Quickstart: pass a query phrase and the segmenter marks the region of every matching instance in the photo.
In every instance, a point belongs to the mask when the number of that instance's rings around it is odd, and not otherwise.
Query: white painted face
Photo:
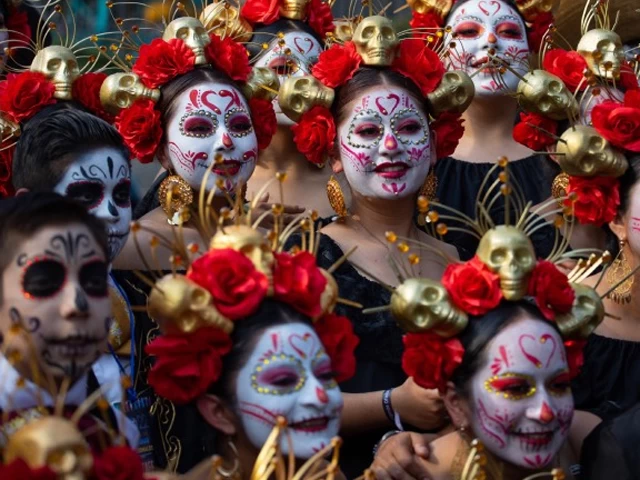
[[[276,419],[281,416],[287,419],[297,459],[307,459],[329,443],[338,433],[343,402],[340,390],[332,376],[331,362],[313,328],[300,322],[268,328],[263,332],[246,364],[241,370],[237,378],[236,393],[238,413],[247,436],[256,448],[261,448],[275,425]],[[280,447],[285,455],[289,452],[288,442],[284,439]]]
[[[626,225],[626,237],[628,241],[628,244],[635,258],[634,264],[637,265],[640,259],[640,183],[636,182],[629,194],[629,199],[627,211],[623,217],[623,219]]]
[[[472,429],[477,438],[494,454],[509,463],[526,468],[542,468],[550,463],[566,439],[573,416],[574,407],[564,346],[558,333],[547,323],[525,317],[501,331],[487,346],[484,366],[477,372],[472,380]]]
[[[452,35],[447,35],[445,42],[455,42],[455,47],[450,50],[449,69],[465,71],[470,74],[480,70],[473,78],[477,96],[485,96],[502,95],[516,91],[519,81],[518,76],[507,70],[502,76],[495,66],[488,68],[482,68],[489,59],[490,50],[494,50],[493,54],[522,76],[528,72],[528,58],[530,51],[527,39],[526,27],[522,18],[513,7],[501,0],[469,0],[457,7],[448,18],[448,23],[452,28]]]
[[[218,180],[222,181],[223,188],[232,194],[240,183],[246,183],[253,173],[257,161],[258,147],[248,104],[239,90],[228,84],[212,82],[205,82],[187,89],[176,98],[175,111],[169,119],[166,126],[167,155],[170,160],[172,169],[196,191],[200,190],[204,175],[219,154],[223,162],[215,164],[205,186],[207,191],[215,188]],[[217,195],[222,195],[218,188]]]
[[[269,67],[277,74],[281,84],[291,76],[296,77],[310,74],[312,67],[317,61],[323,47],[313,36],[301,31],[291,31],[284,34],[282,39],[276,39],[272,41],[270,47],[255,64],[258,67]],[[273,105],[279,125],[292,125],[295,123],[282,113],[277,97],[273,101]]]
[[[420,189],[427,175],[431,161],[431,141],[427,118],[423,110],[405,90],[400,88],[379,86],[364,92],[363,96],[351,103],[348,114],[338,128],[340,147],[340,157],[346,177],[353,191],[366,197],[377,198],[402,198],[413,195]]]
[[[55,192],[73,199],[84,205],[95,216],[104,221],[108,229],[109,241],[109,253],[110,261],[114,260],[125,244],[129,234],[132,216],[130,192],[131,188],[131,170],[128,162],[117,149],[109,147],[98,147],[73,155],[74,159],[59,182],[54,189]]]
[[[588,89],[580,106],[581,110],[580,123],[587,125],[591,125],[591,115],[593,110],[597,105],[601,104],[607,100],[613,100],[617,102],[622,103],[624,99],[624,93],[620,90],[612,86],[607,86],[609,87],[600,89],[600,94],[596,96],[590,95],[589,94],[592,90],[591,86]]]

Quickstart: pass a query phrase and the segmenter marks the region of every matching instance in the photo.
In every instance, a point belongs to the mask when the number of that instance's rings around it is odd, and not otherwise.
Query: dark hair
[[[281,19],[269,25],[262,25],[255,29],[251,42],[246,45],[252,60],[259,59],[266,50],[262,48],[262,44],[266,44],[270,45],[273,41],[278,40],[277,35],[279,33],[285,34],[294,31],[300,31],[308,34],[318,41],[323,46],[323,41],[315,31],[304,22],[296,20],[285,19]]]
[[[623,175],[619,179],[619,184],[620,204],[617,211],[618,219],[627,213],[631,200],[631,191],[640,179],[640,155],[635,154],[633,155],[627,155],[629,167]],[[606,235],[606,249],[615,257],[618,253],[620,249],[618,238],[609,227],[605,225],[604,228]]]
[[[125,159],[129,160],[130,156],[118,131],[107,122],[89,113],[73,102],[58,102],[57,104],[44,108],[23,126],[23,130],[15,149],[12,167],[12,183],[15,189],[26,188],[32,191],[51,191],[61,179],[72,160],[70,156],[78,152],[97,147],[110,147],[119,151]]]
[[[503,330],[512,324],[520,320],[525,316],[533,318],[550,325],[558,331],[555,324],[546,320],[540,311],[534,304],[524,300],[517,302],[503,301],[498,307],[483,316],[471,317],[467,326],[458,338],[462,344],[465,350],[462,362],[455,371],[451,379],[459,393],[466,397],[470,395],[470,381],[486,360],[486,348],[489,342],[493,339]]]

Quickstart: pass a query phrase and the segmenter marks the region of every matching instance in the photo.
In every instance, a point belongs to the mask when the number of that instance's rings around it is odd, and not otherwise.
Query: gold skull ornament
[[[560,2],[560,0],[518,0],[517,7],[520,13],[527,22],[532,22],[541,13],[547,13],[555,10]]]
[[[431,114],[437,116],[444,112],[449,112],[462,113],[468,108],[474,97],[475,91],[475,87],[472,80],[467,73],[458,70],[446,72],[437,88],[431,93],[427,95]]]
[[[211,294],[205,289],[181,275],[166,275],[156,283],[149,296],[147,308],[149,314],[158,324],[163,333],[173,333],[178,334],[191,333],[203,327],[215,326],[230,334],[234,325],[219,313],[212,304]]]
[[[520,300],[527,292],[530,275],[536,264],[536,255],[530,239],[519,229],[512,226],[501,225],[487,231],[482,237],[477,250],[478,257],[488,268],[499,276],[501,289],[505,299],[512,301]]]
[[[517,90],[518,101],[521,107],[528,112],[539,114],[554,120],[562,120],[578,115],[579,106],[577,101],[560,78],[543,70],[533,70],[525,75],[519,83]]]
[[[200,14],[199,19],[202,24],[208,32],[213,33],[222,38],[230,37],[239,42],[249,42],[253,34],[251,26],[244,18],[240,16],[238,8],[234,7],[228,1],[216,1],[207,6]]]
[[[271,101],[275,99],[280,88],[280,83],[277,75],[271,68],[265,67],[253,67],[251,72],[245,84],[240,88],[247,99],[257,98]]]
[[[452,337],[464,329],[469,321],[467,315],[452,304],[447,291],[440,283],[429,279],[421,278],[410,278],[397,287],[391,297],[391,312],[399,326],[405,331],[417,333],[425,331],[432,331],[444,337]]]
[[[334,36],[338,41],[343,42],[351,41],[353,36],[354,27],[354,23],[349,19],[337,19],[333,22],[335,26]]]
[[[311,0],[283,0],[279,12],[282,17],[293,20],[304,20],[307,15],[307,8]]]
[[[604,318],[605,312],[603,301],[595,290],[587,285],[577,284],[571,284],[575,294],[575,298],[571,313],[565,314],[557,315],[556,322],[563,336],[569,338],[585,339],[594,331]]]
[[[188,47],[192,50],[195,55],[195,65],[203,65],[207,63],[207,59],[205,55],[205,48],[211,41],[206,29],[198,19],[191,17],[181,17],[169,23],[164,32],[162,39],[166,41],[177,39],[183,40]]]
[[[24,460],[32,469],[48,467],[57,475],[57,480],[83,480],[88,479],[93,466],[93,458],[89,446],[79,430],[71,421],[59,417],[49,416],[30,422],[10,437],[4,452],[4,462],[9,463],[18,459]]]
[[[55,87],[54,97],[61,100],[72,100],[72,87],[74,82],[80,75],[80,71],[77,59],[72,51],[66,47],[58,46],[49,46],[39,51],[31,64],[30,70],[44,74],[47,79],[52,82]]]
[[[315,106],[322,106],[330,109],[335,97],[334,90],[324,85],[314,77],[310,75],[297,77],[289,77],[282,85],[279,94],[278,99],[281,110],[288,117],[295,122],[299,121],[301,116]]]
[[[147,88],[141,81],[138,75],[134,73],[115,73],[107,77],[102,84],[100,91],[100,99],[102,104],[106,110],[113,114],[117,114],[121,110],[131,107],[136,100],[141,99],[148,99],[156,103],[160,97],[160,90]]]
[[[608,79],[619,79],[621,66],[624,59],[624,54],[622,42],[620,36],[613,31],[602,29],[593,29],[583,35],[578,44],[577,51],[585,60],[591,72],[597,76]]]
[[[273,275],[272,270],[275,262],[275,258],[266,238],[258,231],[246,225],[234,225],[225,227],[224,230],[220,230],[215,234],[210,243],[210,249],[219,249],[230,248],[243,253],[250,259],[258,271],[262,272],[269,280],[270,285]]]
[[[390,66],[395,58],[397,48],[399,43],[396,32],[390,19],[380,16],[372,16],[364,19],[357,27],[353,36],[353,41],[356,47],[358,53],[361,57],[365,65],[372,66]]]
[[[453,6],[454,0],[407,0],[408,6],[415,12],[421,14],[434,13],[441,18],[445,18]]]
[[[563,133],[557,145],[558,154],[557,159],[563,171],[569,175],[576,176],[606,176],[619,177],[628,169],[628,161],[622,153],[612,147],[610,143],[599,134],[592,126],[577,125],[570,128]]]
[[[1,115],[0,116],[0,140],[3,141],[11,137],[16,138],[20,136],[21,132],[19,124],[12,121]]]

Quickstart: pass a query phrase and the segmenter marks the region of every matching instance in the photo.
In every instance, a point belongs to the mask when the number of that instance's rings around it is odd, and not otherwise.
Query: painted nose
[[[62,299],[60,306],[60,313],[62,318],[69,319],[87,319],[89,312],[89,305],[85,292],[78,286],[69,281],[61,293]]]
[[[488,37],[488,41],[490,44],[494,44],[497,43],[497,38],[493,32],[491,33],[490,33]]]
[[[529,412],[529,418],[538,422],[545,425],[549,424],[555,420],[556,416],[552,409],[546,401],[547,400],[543,400],[542,404],[537,408],[533,409]]]

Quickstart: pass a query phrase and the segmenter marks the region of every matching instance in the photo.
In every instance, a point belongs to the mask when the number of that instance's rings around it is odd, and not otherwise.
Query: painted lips
[[[310,433],[315,433],[323,431],[327,429],[330,420],[329,417],[324,416],[310,419],[290,424],[289,427],[295,430]]]
[[[399,179],[405,176],[406,172],[409,170],[410,166],[403,162],[386,162],[375,167],[374,172],[378,175],[384,178],[389,179]]]
[[[212,168],[212,172],[219,176],[228,177],[232,177],[238,174],[242,166],[242,162],[234,160],[226,160],[216,165]]]
[[[530,446],[540,448],[544,447],[548,445],[552,442],[554,435],[554,431],[548,431],[544,432],[513,432],[512,435],[516,436],[524,443]]]

